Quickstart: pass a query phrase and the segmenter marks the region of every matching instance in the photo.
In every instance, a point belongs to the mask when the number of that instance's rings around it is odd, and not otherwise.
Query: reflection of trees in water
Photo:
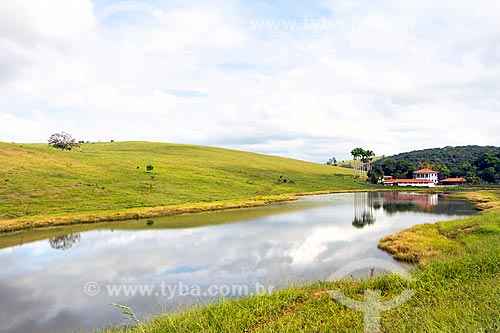
[[[374,200],[374,196],[370,193],[354,193],[354,218],[352,224],[354,227],[359,229],[365,227],[366,225],[370,225],[374,224],[376,220],[373,214]]]
[[[442,200],[441,204],[434,206],[430,207],[424,211],[436,214],[451,215],[470,215],[474,210],[474,205],[470,202],[463,200],[457,200],[450,199],[446,200]]]
[[[384,211],[388,214],[392,214],[400,212],[432,212],[439,202],[437,194],[425,194],[409,192],[388,192],[384,194],[384,202],[383,207]]]
[[[352,224],[355,228],[360,229],[365,227],[365,226],[374,224],[376,220],[373,216],[368,214],[365,211],[360,218],[356,216],[352,222]]]
[[[466,201],[441,198],[436,194],[423,194],[399,192],[384,192],[382,200],[383,206],[383,210],[389,215],[402,212],[423,212],[436,214],[453,215],[469,215],[473,210],[473,205]]]
[[[392,214],[400,212],[422,212],[427,211],[423,208],[418,206],[412,203],[388,203],[383,206],[385,212],[389,214]]]
[[[374,210],[382,209],[386,214],[390,215],[398,213],[411,213],[416,212],[449,215],[469,215],[473,210],[473,205],[467,201],[439,198],[437,194],[426,194],[411,192],[372,192],[368,193],[354,193],[354,217],[352,221],[352,226],[359,229],[375,223]]]
[[[81,237],[82,236],[79,233],[56,237],[49,239],[49,243],[52,248],[59,250],[67,250],[80,241]]]

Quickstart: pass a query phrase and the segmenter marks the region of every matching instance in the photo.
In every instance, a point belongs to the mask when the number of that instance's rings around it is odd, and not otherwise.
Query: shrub
[[[77,146],[79,145],[75,139],[71,136],[71,134],[65,132],[62,132],[58,133],[52,134],[48,140],[49,145],[62,150],[71,150],[73,146]]]

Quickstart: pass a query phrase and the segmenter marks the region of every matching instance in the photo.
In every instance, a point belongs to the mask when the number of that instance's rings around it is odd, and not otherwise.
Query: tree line
[[[451,177],[456,177],[465,178],[470,184],[478,184],[485,183],[496,184],[500,183],[500,148],[489,146],[465,146],[461,147],[450,147],[422,150],[395,155],[376,162],[374,167],[380,167],[385,175],[390,175],[396,178],[412,178],[413,172],[421,168],[428,168],[437,171],[439,179]]]

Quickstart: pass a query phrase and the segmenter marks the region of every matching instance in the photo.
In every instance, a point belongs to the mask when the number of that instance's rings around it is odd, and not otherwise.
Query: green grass
[[[427,233],[425,242],[416,242],[410,237],[404,245],[412,252],[424,254],[410,259],[421,265],[413,270],[414,281],[407,282],[395,275],[384,276],[362,281],[349,279],[333,282],[319,282],[304,286],[292,287],[264,296],[254,296],[238,300],[223,300],[216,304],[187,310],[177,314],[163,314],[135,327],[115,327],[102,332],[164,333],[170,332],[363,332],[363,314],[336,303],[329,294],[327,290],[341,290],[346,296],[362,301],[365,289],[380,290],[384,300],[392,299],[406,289],[415,290],[415,295],[401,306],[383,313],[381,318],[382,332],[500,332],[500,208],[491,208],[478,215],[464,219],[440,223],[426,227],[437,231]],[[489,201],[492,206],[498,204],[499,190],[473,194],[478,198]],[[417,226],[399,233],[394,239],[401,239],[421,227]],[[433,256],[425,256],[428,251],[434,252]],[[383,243],[390,245],[391,241],[386,239]],[[444,236],[449,242],[441,241]]]
[[[122,219],[136,216],[147,217],[186,212],[201,207],[213,209],[242,207],[289,199],[294,197],[275,198],[276,195],[298,194],[308,192],[357,190],[368,188],[366,184],[353,179],[351,170],[290,159],[232,150],[190,145],[136,142],[82,144],[81,150],[63,151],[52,148],[45,144],[18,144],[0,143],[0,195],[2,202],[0,209],[0,230],[9,231],[17,225],[21,227],[38,226],[59,222],[64,223],[101,221],[108,219]],[[154,170],[150,173],[145,170],[148,164],[154,165]],[[165,207],[178,207],[177,211],[165,210]],[[143,210],[152,207],[163,207],[155,210]]]

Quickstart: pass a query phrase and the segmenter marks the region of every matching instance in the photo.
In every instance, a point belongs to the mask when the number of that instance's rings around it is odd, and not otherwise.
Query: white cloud
[[[70,1],[62,0],[38,1],[21,0],[14,1],[3,1],[1,5],[0,18],[0,30],[3,38],[13,37],[17,39],[28,40],[35,42],[41,38],[55,39],[62,38],[66,38],[83,32],[93,27],[94,23],[93,6],[92,1],[88,0],[74,0]]]
[[[354,26],[352,30],[347,33],[347,37],[351,46],[358,49],[369,50],[384,52],[396,52],[408,46],[410,34],[415,24],[412,19],[408,17],[390,18],[378,16],[368,16]]]
[[[397,2],[365,3],[362,7],[344,2],[325,2],[332,11],[324,11],[324,19],[343,20],[344,25],[333,25],[332,31],[254,31],[244,24],[234,25],[235,17],[249,18],[248,4],[198,3],[176,3],[170,6],[149,5],[132,1],[101,4],[88,1],[40,1],[35,4],[24,0],[1,5],[0,16],[0,141],[44,141],[52,131],[65,130],[84,140],[152,140],[211,144],[279,154],[322,162],[333,155],[345,159],[353,146],[366,146],[382,155],[418,148],[463,144],[494,144],[499,141],[498,126],[500,75],[498,6],[494,4],[480,6],[462,2],[415,3]],[[478,135],[464,137],[464,131]]]

